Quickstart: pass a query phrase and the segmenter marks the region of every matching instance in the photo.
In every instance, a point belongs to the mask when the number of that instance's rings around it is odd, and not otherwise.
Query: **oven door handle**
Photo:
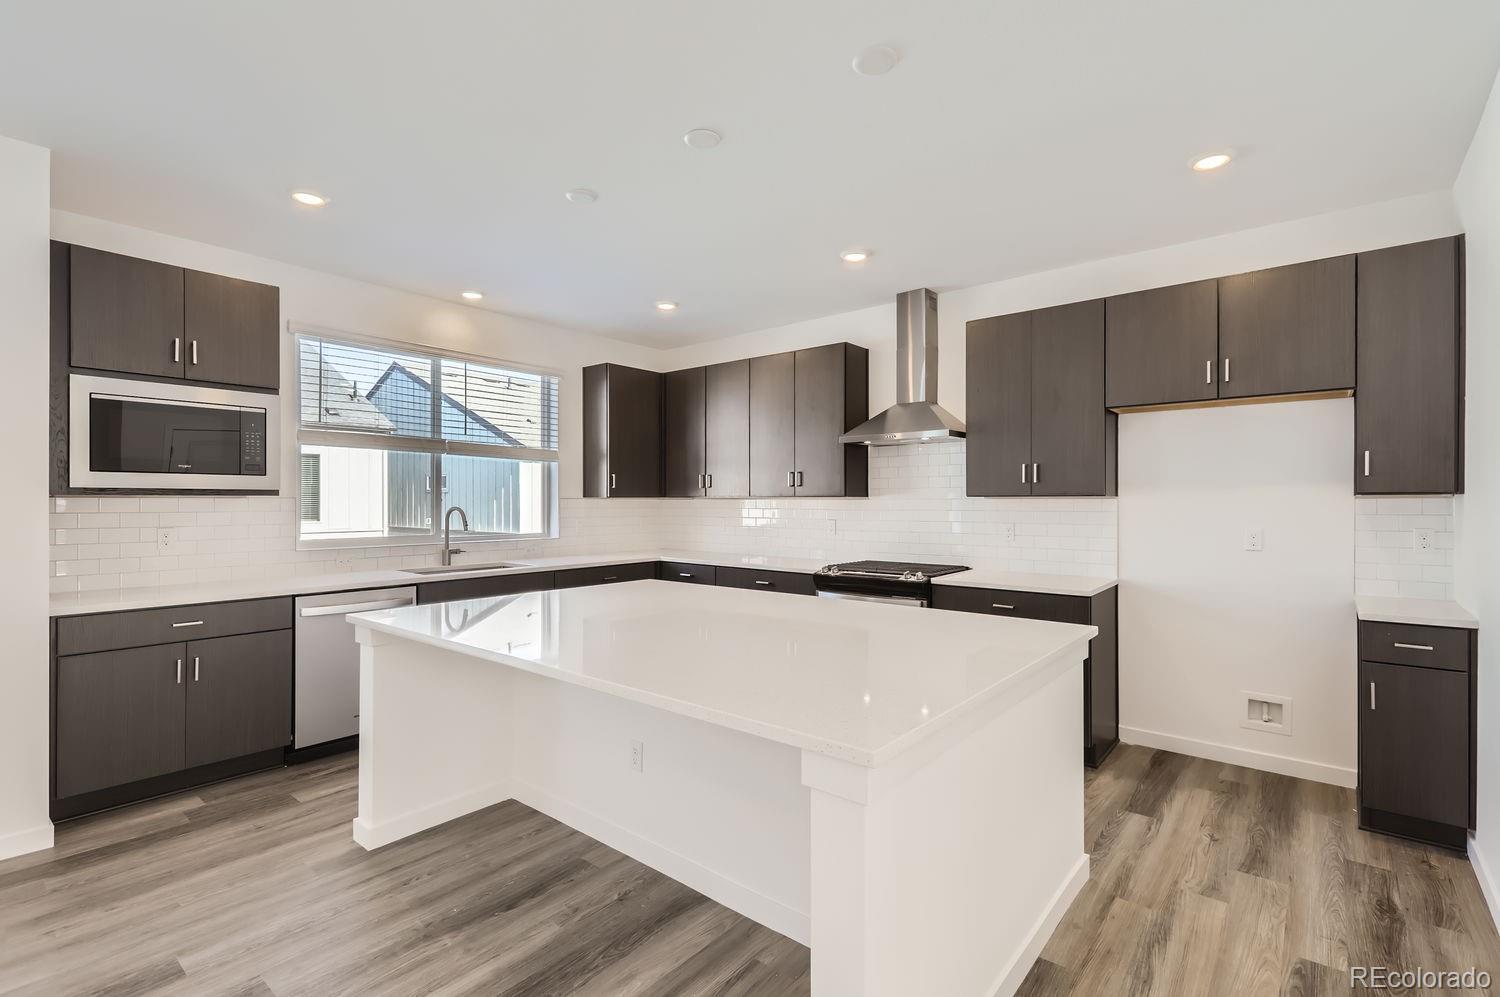
[[[925,607],[929,604],[925,598],[910,596],[888,595],[874,595],[870,594],[819,589],[816,594],[821,598],[839,599],[851,601],[860,601],[917,607]]]

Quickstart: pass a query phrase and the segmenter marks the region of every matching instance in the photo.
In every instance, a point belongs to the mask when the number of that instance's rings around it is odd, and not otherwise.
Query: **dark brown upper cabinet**
[[[799,496],[866,496],[868,447],[839,443],[839,437],[868,419],[868,350],[846,342],[796,351],[794,367],[795,420],[795,494]]]
[[[584,497],[658,497],[662,495],[663,381],[662,374],[615,364],[600,364],[584,368],[584,489]]]
[[[1212,279],[1113,296],[1105,300],[1106,365],[1105,403],[1110,409],[1207,401],[1218,398],[1215,368],[1218,352],[1218,281]]]
[[[749,412],[750,492],[756,496],[790,496],[795,494],[795,353],[787,352],[753,358],[749,362],[750,407]]]
[[[736,498],[750,496],[750,360],[739,360],[712,365],[706,368],[706,494],[712,497]]]
[[[698,367],[663,374],[663,494],[672,497],[692,497],[706,494],[707,461],[706,452],[706,415],[707,393],[706,368]]]
[[[1104,408],[1105,357],[1103,300],[1094,300],[970,322],[967,328],[967,494],[972,496],[1067,495],[1113,495],[1116,487],[1115,458],[1116,416]]]
[[[183,328],[185,376],[190,379],[274,389],[280,385],[279,288],[228,277],[188,270],[183,277],[184,310]]]
[[[1352,389],[1355,383],[1355,257],[1342,256],[1225,277],[1218,280],[1218,397],[1227,399]]]
[[[171,377],[184,377],[184,270],[175,267],[74,245],[69,250],[70,364],[75,367],[114,372]]]
[[[101,371],[175,378],[257,388],[278,389],[280,369],[279,288],[77,246],[69,246],[67,267],[69,364],[74,367]]]
[[[1357,494],[1442,494],[1463,492],[1464,348],[1462,238],[1453,237],[1358,254],[1358,386],[1355,398],[1354,488]]]

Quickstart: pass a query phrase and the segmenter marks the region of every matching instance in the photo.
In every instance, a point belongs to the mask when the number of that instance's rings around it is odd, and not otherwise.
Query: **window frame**
[[[411,547],[441,545],[447,474],[442,461],[445,455],[518,460],[542,465],[542,530],[530,533],[454,532],[466,544],[504,544],[556,538],[558,519],[558,472],[561,448],[561,405],[563,374],[555,369],[418,344],[309,325],[287,323],[294,363],[294,394],[298,480],[295,548],[299,550]],[[435,433],[442,433],[442,364],[447,360],[554,378],[557,385],[558,401],[551,416],[558,449],[507,446],[458,440],[325,428],[302,422],[303,386],[301,352],[303,338],[315,338],[374,349],[389,350],[432,361],[431,421]],[[303,536],[301,470],[304,445],[337,448],[425,454],[432,459],[432,476],[438,487],[432,488],[431,530],[420,534]]]

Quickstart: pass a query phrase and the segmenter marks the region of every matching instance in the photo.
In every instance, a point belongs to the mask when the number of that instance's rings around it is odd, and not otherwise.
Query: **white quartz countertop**
[[[1117,578],[1102,577],[1024,573],[996,570],[983,567],[934,578],[932,584],[1011,590],[1088,597],[1101,593],[1117,585]]]
[[[504,561],[512,567],[499,567],[476,558],[472,565],[461,559],[455,567],[468,569],[440,574],[421,574],[401,569],[260,578],[170,586],[158,586],[53,594],[50,599],[50,615],[54,617],[183,605],[404,586],[436,581],[660,560],[810,573],[825,565],[825,560],[791,557],[666,550],[651,550],[602,555],[508,558],[495,554],[487,562]],[[1114,580],[1073,576],[1011,573],[975,569],[933,580],[937,583],[1089,596],[1116,584]]]
[[[862,765],[877,766],[1060,660],[1084,654],[1095,627],[969,614],[931,613],[905,607],[649,580],[401,608],[351,616],[350,620],[367,629],[509,666]]]
[[[1472,629],[1477,629],[1479,624],[1476,618],[1455,601],[1446,600],[1367,596],[1357,596],[1355,600],[1358,618],[1364,621]]]

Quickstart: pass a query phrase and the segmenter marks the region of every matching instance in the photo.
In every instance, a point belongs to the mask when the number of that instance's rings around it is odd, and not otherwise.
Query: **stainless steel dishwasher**
[[[356,735],[359,727],[359,652],[353,626],[344,619],[347,614],[414,605],[417,599],[415,586],[306,596],[295,599],[295,650],[294,749],[301,749]]]

